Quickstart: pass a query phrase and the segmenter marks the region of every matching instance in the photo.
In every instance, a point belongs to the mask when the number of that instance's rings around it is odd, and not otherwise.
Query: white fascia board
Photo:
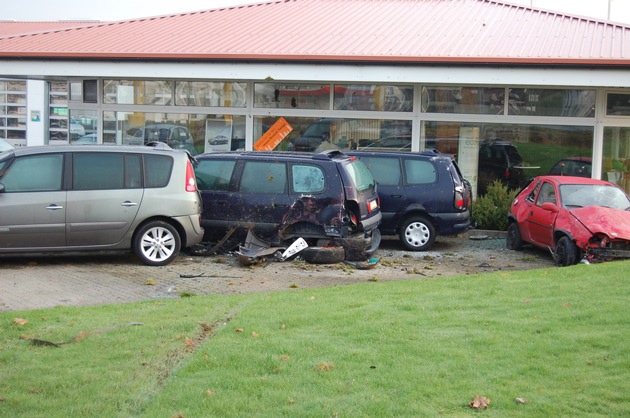
[[[13,77],[39,79],[64,78],[122,78],[145,79],[225,80],[262,81],[276,80],[302,82],[402,83],[450,85],[511,86],[532,86],[630,88],[630,68],[610,69],[587,68],[581,69],[526,67],[493,67],[420,65],[415,66],[324,64],[193,63],[188,62],[115,62],[65,61],[15,61],[0,61],[0,77],[9,78]]]

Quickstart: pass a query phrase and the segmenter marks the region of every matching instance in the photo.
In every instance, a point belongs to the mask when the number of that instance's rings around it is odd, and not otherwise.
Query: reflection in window
[[[185,81],[178,81],[176,84],[176,105],[181,106],[225,107],[239,107],[241,108],[246,106],[246,83],[226,82],[207,82],[197,81],[193,82]]]
[[[82,144],[95,144],[99,143],[97,124],[97,111],[85,110],[70,110],[71,132],[71,143]],[[51,128],[52,126],[52,120],[51,122]]]
[[[104,94],[103,101],[107,104],[123,104],[168,105],[172,104],[173,88],[173,81],[116,80],[104,80],[103,93]]]
[[[495,180],[505,181],[509,187],[520,187],[527,179],[548,173],[557,162],[568,157],[591,157],[593,144],[593,126],[538,125],[483,123],[425,122],[424,131],[425,135],[422,139],[426,148],[436,149],[454,156],[467,179],[472,183],[478,185],[481,193],[485,192],[485,186]],[[477,137],[470,138],[468,132],[478,132]],[[496,151],[501,153],[490,155],[487,151]]]
[[[107,111],[103,113],[103,143],[134,145],[142,145],[153,141],[165,142],[173,149],[185,149],[193,155],[204,152],[242,149],[245,145],[245,116],[215,115],[175,113],[115,112]]]
[[[287,84],[265,83],[255,83],[255,107],[274,108],[282,108],[289,109],[293,108],[308,109],[329,109],[330,97],[330,84]]]
[[[613,115],[630,116],[630,94],[626,94],[609,93],[607,96],[607,100],[606,115]]]
[[[465,87],[423,87],[421,99],[422,103],[422,111],[430,113],[451,113],[474,114],[504,114],[504,104],[505,88]]]
[[[413,86],[409,86],[381,85],[374,84],[370,85],[334,85],[334,110],[341,110],[386,111],[405,112],[409,112],[413,111]]]
[[[513,88],[509,90],[509,115],[545,116],[570,117],[594,117],[595,109],[595,90],[566,90],[544,89],[517,89]]]
[[[327,149],[335,148],[340,149],[383,149],[411,151],[411,130],[412,122],[408,120],[321,118],[308,118],[284,116],[288,123],[293,127],[293,131],[277,146],[275,150],[289,150],[311,152],[317,152]],[[254,143],[276,122],[277,117],[257,117],[254,121]]]
[[[616,184],[623,188],[625,191],[630,193],[630,128],[626,127],[605,127],[604,132],[604,142],[602,168],[601,178]]]

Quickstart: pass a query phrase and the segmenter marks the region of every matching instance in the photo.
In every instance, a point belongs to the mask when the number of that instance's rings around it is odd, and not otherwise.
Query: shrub
[[[474,224],[477,228],[491,230],[506,230],[507,226],[507,216],[510,206],[518,191],[515,189],[510,190],[498,180],[494,180],[488,187],[486,194],[477,198],[473,203],[472,218]]]

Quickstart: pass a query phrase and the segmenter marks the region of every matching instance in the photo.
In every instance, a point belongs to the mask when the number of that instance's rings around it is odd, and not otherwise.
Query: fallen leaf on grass
[[[236,331],[234,332],[239,333],[241,333],[245,330],[242,328],[238,328],[234,330]]]
[[[330,362],[322,362],[317,365],[316,370],[322,372],[326,372],[331,371],[335,367],[334,363]]]
[[[517,404],[524,404],[528,403],[527,399],[519,397],[518,397],[514,399]]]
[[[215,395],[215,394],[212,390],[208,389],[206,392],[206,396],[209,397],[214,397]]]
[[[469,406],[474,409],[487,409],[490,403],[490,401],[488,398],[479,396],[475,396],[474,400],[471,402],[469,402]]]
[[[28,320],[21,318],[13,318],[13,323],[17,325],[22,326],[26,325],[28,322]]]

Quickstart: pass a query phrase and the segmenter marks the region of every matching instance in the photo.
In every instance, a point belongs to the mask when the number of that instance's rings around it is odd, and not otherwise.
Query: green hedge
[[[495,179],[489,186],[486,194],[477,198],[473,203],[473,208],[472,213],[473,223],[478,229],[495,230],[499,230],[503,231],[507,229],[507,213],[509,212],[510,206],[515,197],[518,192],[516,189],[509,190],[504,184]]]

